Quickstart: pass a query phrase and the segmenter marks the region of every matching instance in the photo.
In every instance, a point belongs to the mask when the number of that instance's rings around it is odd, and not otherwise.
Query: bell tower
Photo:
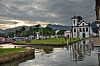
[[[72,22],[73,26],[77,26],[78,24],[78,20],[77,16],[75,16],[72,18]]]

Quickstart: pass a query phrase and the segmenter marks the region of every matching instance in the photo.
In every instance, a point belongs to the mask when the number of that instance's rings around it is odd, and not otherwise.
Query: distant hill
[[[7,31],[2,29],[0,29],[0,33],[3,34],[7,33]]]
[[[25,27],[26,31],[27,30],[31,27],[27,26],[20,26],[18,27],[6,29],[7,32],[16,32],[14,31],[19,30],[23,27]]]
[[[54,30],[71,30],[73,28],[70,26],[68,26],[56,25],[49,24],[46,26]]]

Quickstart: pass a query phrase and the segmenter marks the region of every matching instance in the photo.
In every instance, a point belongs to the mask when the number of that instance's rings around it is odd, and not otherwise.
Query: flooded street
[[[39,47],[37,46],[33,46],[34,49],[35,47],[35,57],[33,57],[31,56],[26,58],[20,59],[10,63],[0,65],[1,66],[100,66],[100,48],[98,47],[93,47],[93,43],[89,40],[85,40],[77,43],[74,43],[74,44],[62,47],[57,47],[43,46]]]

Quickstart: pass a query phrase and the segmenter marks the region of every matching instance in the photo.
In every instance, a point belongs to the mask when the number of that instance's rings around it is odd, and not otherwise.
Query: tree
[[[60,35],[63,35],[65,30],[61,30],[56,34]]]
[[[78,21],[82,20],[82,17],[81,16],[77,16],[78,20]]]
[[[41,27],[41,25],[39,24],[37,25],[34,26],[36,27]]]
[[[49,35],[54,35],[55,34],[54,30],[50,29],[52,28],[47,27],[43,29],[43,34],[46,35],[51,36]]]
[[[28,33],[26,32],[21,32],[20,35],[20,37],[27,37],[28,35]]]
[[[26,30],[24,26],[19,30],[21,32]]]
[[[31,35],[33,34],[33,30],[31,26],[29,30],[28,29],[28,34]]]

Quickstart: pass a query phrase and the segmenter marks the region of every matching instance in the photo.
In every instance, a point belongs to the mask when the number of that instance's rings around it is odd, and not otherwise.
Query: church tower
[[[83,20],[81,16],[74,16],[72,19],[72,28],[73,26],[72,31],[72,37],[75,38],[89,38],[90,34],[90,30],[89,26],[90,28],[89,24],[90,23],[88,23]]]
[[[77,16],[73,16],[75,17],[72,17],[72,26],[73,24],[72,35],[75,39],[76,38],[78,37],[78,27],[77,29],[78,24],[78,20]]]
[[[78,24],[78,20],[77,16],[75,16],[72,18],[72,22],[73,26],[77,26]]]

